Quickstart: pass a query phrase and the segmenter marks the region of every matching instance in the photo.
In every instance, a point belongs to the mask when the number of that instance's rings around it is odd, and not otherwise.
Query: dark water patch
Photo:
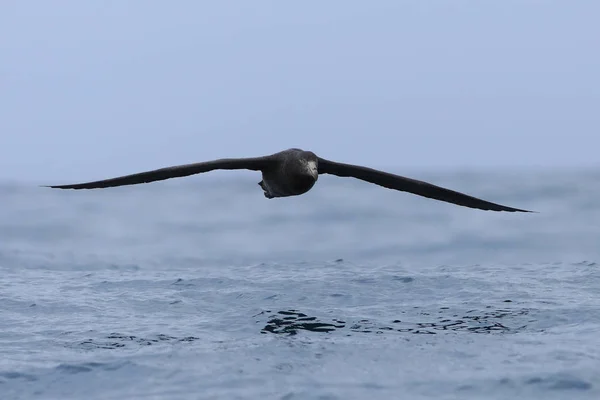
[[[346,322],[345,319],[335,318],[324,321],[315,316],[310,316],[297,310],[290,310],[274,312],[266,311],[260,313],[254,317],[264,316],[255,322],[265,324],[261,331],[264,335],[268,333],[295,335],[302,331],[322,333],[328,333],[336,331],[350,333],[369,333],[382,334],[388,332],[393,332],[419,334],[437,334],[447,332],[489,333],[514,333],[525,329],[528,325],[512,321],[506,322],[505,319],[518,318],[529,314],[529,309],[494,309],[489,306],[483,310],[471,310],[460,312],[452,312],[449,307],[441,307],[435,312],[427,312],[403,311],[404,316],[400,319],[392,320],[388,325],[363,319],[353,322]],[[421,322],[414,321],[421,318]]]
[[[280,311],[275,314],[270,316],[266,325],[261,331],[261,333],[267,333],[286,334],[293,335],[297,334],[299,330],[304,330],[314,332],[327,333],[345,327],[345,322],[338,320],[332,320],[332,323],[318,321],[316,317],[312,317],[295,310],[290,310],[286,311]],[[259,314],[260,315],[264,314],[265,312]],[[271,311],[265,311],[268,313]]]
[[[180,338],[161,334],[150,337],[140,337],[133,335],[126,335],[118,333],[111,333],[104,339],[99,340],[95,339],[88,339],[78,343],[74,347],[87,350],[102,349],[115,349],[122,348],[133,345],[142,346],[149,346],[161,343],[175,342],[192,342],[198,340],[199,338],[191,336],[183,337]]]

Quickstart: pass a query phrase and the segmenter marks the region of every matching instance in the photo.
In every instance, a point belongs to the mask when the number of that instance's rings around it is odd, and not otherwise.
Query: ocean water
[[[427,173],[411,175],[510,206],[536,210],[537,214],[494,213],[459,207],[346,179],[323,176],[311,192],[296,198],[266,200],[258,186],[259,175],[220,173],[146,185],[89,191],[60,191],[13,183],[0,184],[0,399],[480,399],[600,399],[600,171],[580,171],[488,171],[484,173]]]

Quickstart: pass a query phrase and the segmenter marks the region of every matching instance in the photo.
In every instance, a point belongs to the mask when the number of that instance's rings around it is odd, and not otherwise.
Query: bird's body
[[[219,169],[231,170],[236,169],[246,169],[262,172],[262,179],[258,184],[263,189],[265,197],[269,199],[301,195],[311,190],[318,179],[319,174],[329,174],[341,177],[352,177],[387,188],[411,193],[425,197],[476,209],[497,211],[520,212],[531,212],[526,210],[509,207],[490,202],[425,182],[392,174],[362,166],[340,163],[324,159],[309,151],[293,148],[267,156],[251,158],[228,158],[171,167],[108,179],[78,184],[54,185],[49,187],[65,189],[93,189],[145,183],[201,173]]]
[[[271,198],[295,196],[303,194],[309,191],[314,185],[318,179],[318,158],[314,153],[305,151],[298,149],[289,149],[272,155],[274,163],[269,167],[262,170],[262,181],[258,184],[264,191],[265,198]]]

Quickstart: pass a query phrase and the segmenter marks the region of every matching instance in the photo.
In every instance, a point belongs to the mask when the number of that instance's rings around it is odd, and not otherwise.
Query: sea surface
[[[600,170],[544,171],[510,171],[411,173],[415,177],[511,206],[539,211],[531,214],[497,213],[468,209],[374,186],[356,180],[322,176],[311,192],[293,199],[264,199],[257,174],[213,174],[144,185],[89,191],[59,191],[22,183],[0,182],[0,399],[567,399],[600,399]]]

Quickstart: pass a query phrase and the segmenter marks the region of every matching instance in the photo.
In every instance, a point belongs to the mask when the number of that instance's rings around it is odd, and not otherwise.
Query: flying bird
[[[262,172],[262,179],[258,184],[264,192],[264,196],[269,199],[301,195],[309,191],[317,181],[320,174],[328,174],[340,177],[351,177],[384,187],[458,205],[482,210],[516,212],[533,212],[527,210],[509,207],[487,201],[425,182],[361,166],[331,161],[317,156],[314,152],[291,148],[271,155],[249,158],[227,158],[169,167],[97,181],[75,184],[44,186],[45,187],[64,189],[94,189],[139,184],[187,176],[217,170],[231,170],[244,169]]]

